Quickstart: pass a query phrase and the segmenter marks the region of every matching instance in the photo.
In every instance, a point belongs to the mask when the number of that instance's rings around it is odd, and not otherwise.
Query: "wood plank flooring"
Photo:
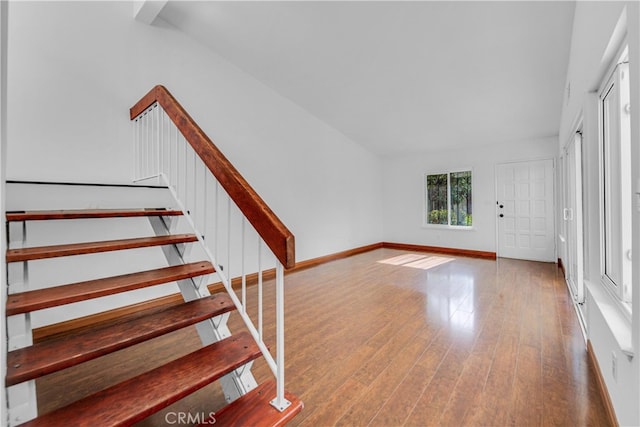
[[[559,269],[553,264],[501,259],[496,261],[431,254],[419,255],[446,258],[417,263],[418,268],[377,262],[409,253],[390,249],[379,249],[287,275],[286,282],[286,388],[304,401],[305,409],[289,423],[294,426],[458,426],[609,425],[593,372],[589,369],[584,340]],[[41,414],[200,347],[195,328],[191,327],[99,359],[37,380]],[[215,383],[139,423],[143,426],[166,426],[168,413],[207,414],[225,404],[219,388]],[[266,343],[274,349],[273,328],[269,324],[273,311],[273,297],[264,300]],[[272,377],[262,358],[253,365],[259,383]],[[229,325],[233,332],[242,330],[238,314],[233,313]],[[265,283],[265,295],[273,295],[271,281]],[[133,355],[145,355],[140,362],[132,362]],[[257,312],[252,302],[248,313]]]

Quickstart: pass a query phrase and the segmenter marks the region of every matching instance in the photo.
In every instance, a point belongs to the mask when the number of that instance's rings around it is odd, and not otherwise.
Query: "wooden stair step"
[[[162,366],[103,390],[60,409],[43,415],[22,425],[25,426],[103,426],[130,425],[145,418],[163,408],[198,390],[223,376],[260,356],[260,350],[248,332],[242,332],[196,351]]]
[[[6,213],[6,219],[8,222],[49,220],[72,219],[107,218],[139,217],[160,216],[181,216],[183,212],[179,210],[159,209],[93,209],[89,210],[63,210],[41,211],[19,211]]]
[[[155,309],[145,310],[151,314],[142,312],[140,316],[132,320],[76,334],[59,339],[44,342],[9,352],[7,356],[7,369],[5,383],[7,387],[52,373],[113,352],[231,311],[235,307],[228,294],[217,294],[168,308],[159,312]]]
[[[192,263],[104,278],[35,290],[7,295],[6,315],[9,316],[62,305],[114,294],[189,278],[210,274],[215,272],[213,265],[207,261],[201,261]]]
[[[302,401],[292,394],[285,392],[286,399],[292,404],[281,413],[269,403],[276,397],[276,382],[272,380],[261,384],[253,390],[237,399],[231,403],[215,413],[215,415],[203,422],[200,427],[210,426],[215,424],[217,426],[250,426],[255,427],[282,426],[289,422],[292,418],[300,412],[304,406]]]
[[[7,250],[6,257],[6,262],[16,262],[85,254],[149,247],[192,242],[197,241],[197,237],[192,234],[179,234],[173,235],[148,237],[127,239],[93,242],[79,243],[36,247]]]

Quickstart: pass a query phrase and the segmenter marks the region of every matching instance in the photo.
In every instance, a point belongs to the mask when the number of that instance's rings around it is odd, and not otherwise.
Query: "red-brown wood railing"
[[[130,117],[132,121],[156,102],[161,106],[169,117],[201,159],[271,250],[276,257],[286,269],[294,267],[295,263],[295,241],[294,236],[263,200],[215,145],[212,141],[164,86],[158,84],[136,103],[130,110]]]

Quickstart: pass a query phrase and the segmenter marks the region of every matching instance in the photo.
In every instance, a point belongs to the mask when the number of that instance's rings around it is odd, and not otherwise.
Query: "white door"
[[[498,198],[496,207],[498,228],[498,257],[504,257],[549,262],[555,262],[555,234],[553,205],[554,201],[554,180],[553,159],[508,163],[497,165],[497,192]]]
[[[582,205],[582,174],[581,135],[577,132],[572,140],[566,147],[566,177],[565,182],[566,188],[565,193],[565,207],[563,211],[563,217],[565,224],[566,242],[567,246],[566,257],[566,279],[576,302],[580,303],[584,301],[583,266],[583,228]]]

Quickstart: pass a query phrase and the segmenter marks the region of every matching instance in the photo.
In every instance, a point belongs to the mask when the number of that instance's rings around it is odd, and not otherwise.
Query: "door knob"
[[[500,213],[502,214],[499,214],[499,217],[502,217],[500,218],[504,217],[504,214]]]

